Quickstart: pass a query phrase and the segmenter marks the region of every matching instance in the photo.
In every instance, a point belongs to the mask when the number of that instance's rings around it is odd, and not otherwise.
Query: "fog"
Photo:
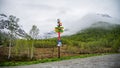
[[[105,21],[116,23],[118,23],[120,18],[120,13],[119,15],[120,10],[119,6],[120,0],[0,0],[0,13],[3,13],[9,15],[14,15],[19,18],[20,18],[19,24],[21,25],[24,30],[28,33],[32,26],[33,25],[37,25],[37,26],[40,30],[40,35],[43,35],[44,33],[54,31],[54,27],[57,26],[57,22],[56,24],[58,18],[62,20],[61,21],[63,24],[64,28],[68,30],[63,33],[63,35],[67,35],[72,34],[82,29],[91,25],[92,23],[100,20]],[[99,15],[105,14],[111,16],[111,18],[103,17]]]

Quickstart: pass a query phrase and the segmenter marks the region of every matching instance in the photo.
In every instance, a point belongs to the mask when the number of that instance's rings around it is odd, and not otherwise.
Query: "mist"
[[[73,34],[80,30],[90,26],[93,23],[102,20],[102,21],[106,21],[114,23],[118,23],[120,20],[120,13],[119,15],[120,10],[119,5],[120,1],[118,0],[84,0],[85,1],[81,0],[62,0],[0,0],[0,8],[1,8],[0,12],[9,15],[14,15],[20,19],[19,23],[26,32],[29,33],[30,28],[31,30],[32,25],[37,25],[37,26],[40,30],[40,35],[43,35],[48,32],[54,31],[54,27],[57,26],[57,19],[59,18],[63,24],[65,30],[69,30],[63,33],[63,35],[68,35]],[[106,14],[110,16],[112,17],[110,18],[101,17],[102,14]],[[99,14],[101,15],[96,15]]]

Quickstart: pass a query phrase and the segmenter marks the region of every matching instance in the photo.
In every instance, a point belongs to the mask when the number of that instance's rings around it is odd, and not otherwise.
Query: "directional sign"
[[[56,46],[61,46],[62,44],[61,40],[59,41],[58,39],[58,45]]]
[[[57,32],[63,33],[63,31],[64,27],[60,27],[62,26],[58,27],[55,27],[55,32],[56,32],[59,33]]]
[[[62,27],[62,22],[61,24],[60,19],[57,19],[58,23],[57,21],[58,24],[56,28],[55,26],[55,32],[58,33],[58,45],[57,43],[58,49],[58,58],[60,58],[60,47],[62,44],[61,40],[60,39],[60,35],[63,31],[64,27]]]

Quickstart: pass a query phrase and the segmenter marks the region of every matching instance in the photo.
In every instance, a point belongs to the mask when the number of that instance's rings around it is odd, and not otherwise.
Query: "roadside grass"
[[[99,54],[84,54],[76,56],[67,56],[59,58],[55,57],[57,58],[49,58],[36,60],[30,61],[23,61],[25,62],[19,61],[12,61],[0,62],[0,66],[14,66],[27,65],[36,64],[40,63],[51,62],[64,60],[73,59],[80,58],[84,58],[96,56],[99,56],[111,54],[117,54],[115,53],[103,53]]]

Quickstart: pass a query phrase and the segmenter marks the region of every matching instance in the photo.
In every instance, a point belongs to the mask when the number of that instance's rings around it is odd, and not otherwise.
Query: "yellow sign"
[[[55,32],[58,32],[62,33],[64,28],[65,27],[55,27]]]

